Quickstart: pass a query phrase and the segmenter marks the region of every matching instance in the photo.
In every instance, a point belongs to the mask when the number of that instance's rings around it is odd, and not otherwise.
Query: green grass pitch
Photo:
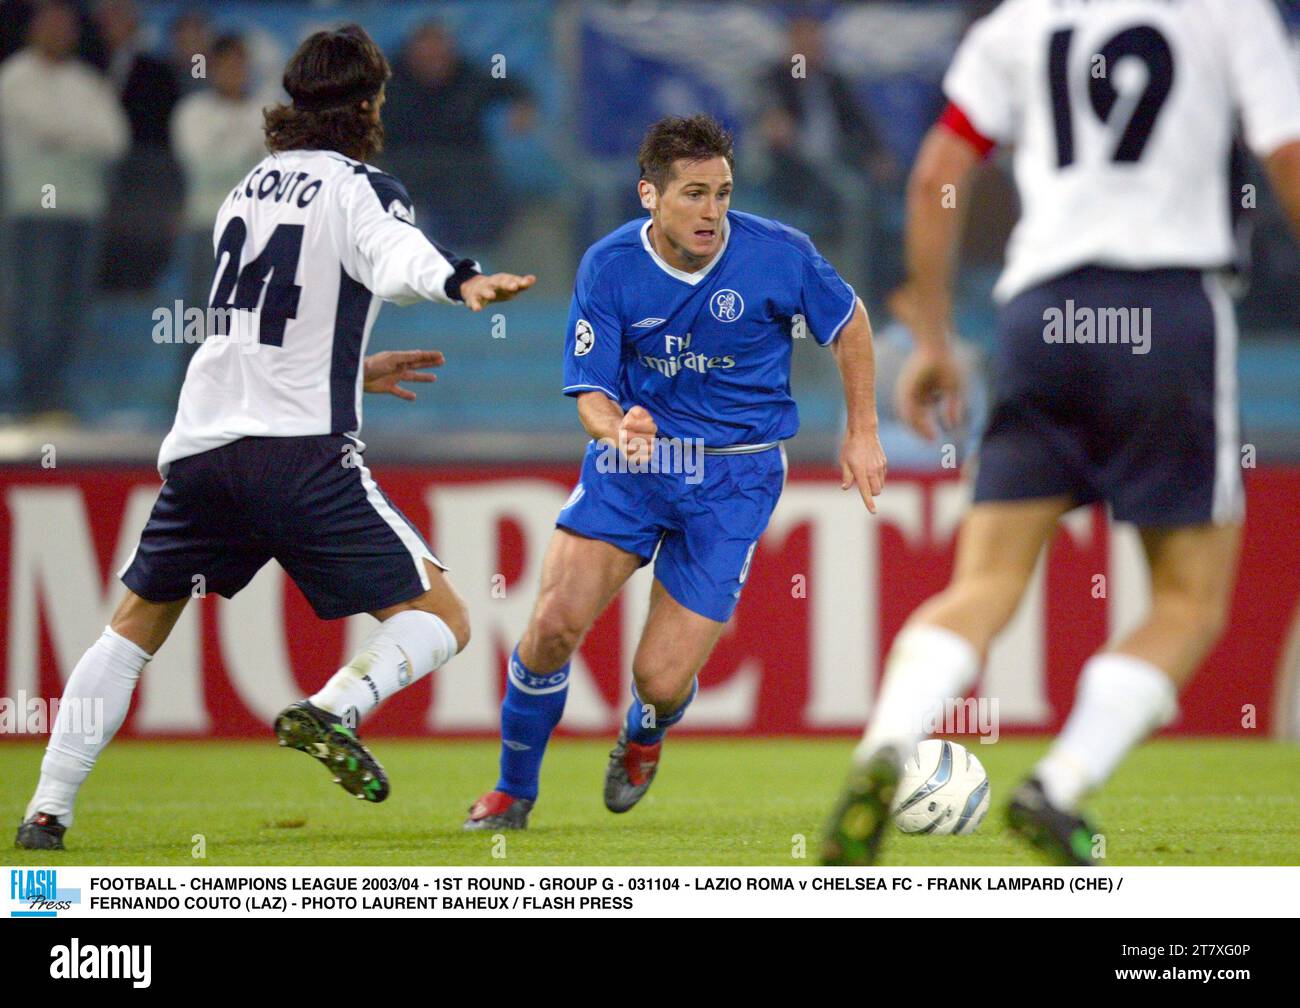
[[[391,775],[392,795],[377,807],[349,798],[312,758],[266,743],[117,743],[107,750],[83,791],[65,854],[10,850],[11,863],[89,865],[439,865],[507,867],[529,865],[744,865],[788,867],[815,864],[823,823],[847,768],[851,740],[703,740],[669,739],[658,779],[643,803],[626,815],[614,816],[602,807],[601,788],[608,742],[553,741],[544,766],[541,797],[528,832],[508,834],[503,858],[494,858],[492,837],[459,830],[468,805],[495,781],[497,746],[488,742],[372,741],[371,747]],[[1108,865],[1300,865],[1300,747],[1284,742],[1173,740],[1153,743],[1134,754],[1090,807],[1107,839]],[[976,835],[960,838],[889,836],[884,865],[1014,865],[1038,863],[1002,827],[1002,813],[1009,791],[1047,745],[1045,740],[1005,739],[993,745],[972,745],[993,780],[993,809]],[[41,750],[36,744],[0,744],[0,823],[16,825],[38,772]],[[206,838],[206,860],[191,857],[196,833]]]

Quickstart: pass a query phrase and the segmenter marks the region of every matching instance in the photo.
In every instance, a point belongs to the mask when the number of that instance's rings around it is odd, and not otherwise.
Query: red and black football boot
[[[463,825],[463,830],[472,831],[510,829],[522,830],[527,828],[529,815],[534,805],[534,801],[515,797],[504,792],[494,790],[481,797],[469,810],[470,815]]]
[[[63,839],[67,829],[56,816],[39,811],[23,822],[17,830],[15,847],[31,850],[65,850]]]
[[[628,740],[626,726],[620,732],[615,748],[611,751],[605,779],[604,798],[606,806],[611,812],[622,813],[631,809],[647,792],[655,777],[661,756],[662,742],[651,745],[644,745]]]

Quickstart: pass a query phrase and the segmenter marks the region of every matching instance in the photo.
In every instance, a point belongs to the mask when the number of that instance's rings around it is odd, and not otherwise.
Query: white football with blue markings
[[[990,806],[990,787],[987,775],[979,760],[960,744],[944,740],[930,739],[921,742],[909,760],[904,764],[893,804],[893,814],[898,827],[905,833],[944,835],[965,835],[974,832],[984,820]]]

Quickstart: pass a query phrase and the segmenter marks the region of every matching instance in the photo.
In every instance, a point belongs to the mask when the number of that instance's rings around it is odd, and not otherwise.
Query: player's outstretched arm
[[[417,398],[415,392],[402,387],[401,382],[420,383],[431,383],[437,380],[435,375],[427,373],[427,369],[441,366],[445,361],[444,355],[438,351],[411,350],[407,351],[385,351],[365,357],[363,387],[366,393],[387,393],[411,402]]]
[[[847,430],[841,451],[842,489],[847,490],[856,484],[868,511],[876,513],[874,497],[882,491],[885,479],[887,462],[878,434],[878,420],[874,393],[875,373],[872,333],[867,312],[859,298],[850,321],[846,323],[832,347],[837,366],[841,373],[848,416]]]
[[[533,274],[523,276],[507,273],[498,273],[489,275],[476,275],[462,282],[460,286],[461,298],[466,306],[477,312],[490,303],[508,301],[533,285],[536,279]]]
[[[909,178],[904,242],[907,279],[891,298],[890,308],[911,331],[918,347],[945,347],[951,325],[952,287],[956,246],[966,202],[966,181],[981,157],[969,141],[939,123],[928,132]]]
[[[890,310],[912,332],[915,348],[901,371],[895,394],[898,417],[928,440],[937,437],[931,410],[938,404],[945,424],[953,429],[961,422],[962,373],[949,345],[952,311],[952,286],[955,252],[964,206],[965,183],[981,156],[969,141],[939,123],[927,135],[908,183],[905,253],[908,278],[890,299]]]
[[[649,460],[653,449],[657,426],[648,412],[643,407],[634,406],[625,413],[618,404],[600,391],[589,391],[577,397],[579,416],[584,428],[595,440],[615,445],[629,461],[641,463]]]
[[[345,262],[349,272],[379,298],[398,304],[411,304],[421,300],[465,304],[476,312],[489,303],[508,300],[533,285],[535,276],[500,273],[483,276],[474,260],[458,258],[433,243],[414,226],[411,200],[399,181],[380,172],[353,175],[341,198],[346,221]]]

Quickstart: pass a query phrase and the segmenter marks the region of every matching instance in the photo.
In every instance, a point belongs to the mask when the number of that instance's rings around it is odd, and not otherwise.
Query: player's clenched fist
[[[643,463],[648,461],[652,453],[657,426],[648,412],[642,406],[634,406],[624,414],[619,426],[619,451],[631,462]]]
[[[895,392],[896,411],[903,421],[929,441],[937,437],[932,412],[937,405],[947,430],[955,430],[961,422],[963,376],[960,366],[950,350],[917,347],[908,357],[897,381]]]
[[[505,301],[511,299],[534,284],[536,278],[532,275],[522,276],[506,273],[498,273],[489,275],[476,275],[462,282],[460,289],[461,297],[465,305],[474,311],[478,311],[488,303]]]

